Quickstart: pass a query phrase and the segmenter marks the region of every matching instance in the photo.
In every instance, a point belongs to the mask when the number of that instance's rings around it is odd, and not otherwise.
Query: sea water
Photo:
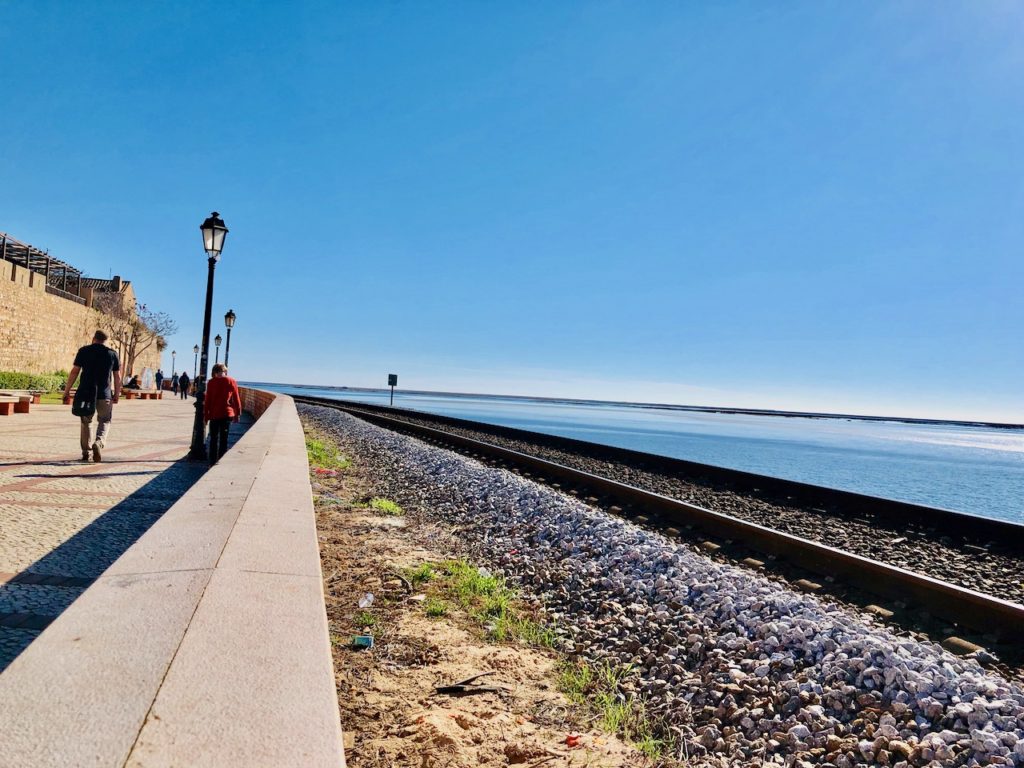
[[[699,412],[626,404],[537,400],[528,398],[397,392],[394,406],[566,437],[953,510],[1024,524],[1024,430],[944,423],[927,424],[835,418],[815,418]],[[263,384],[264,389],[382,405],[389,404],[389,391],[327,389]]]

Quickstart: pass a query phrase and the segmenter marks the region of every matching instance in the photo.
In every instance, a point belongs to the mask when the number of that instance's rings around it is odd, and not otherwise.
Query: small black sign
[[[398,376],[395,374],[388,374],[388,385],[393,387],[398,385]]]

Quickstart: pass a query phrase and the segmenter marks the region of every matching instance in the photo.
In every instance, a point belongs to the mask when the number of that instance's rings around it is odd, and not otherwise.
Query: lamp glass
[[[210,257],[215,259],[219,257],[223,248],[225,238],[228,230],[223,221],[217,212],[213,212],[201,225],[201,231],[203,236],[204,248],[207,253]]]
[[[235,322],[236,316],[233,310],[229,310],[225,315],[225,324],[228,329],[232,328]]]

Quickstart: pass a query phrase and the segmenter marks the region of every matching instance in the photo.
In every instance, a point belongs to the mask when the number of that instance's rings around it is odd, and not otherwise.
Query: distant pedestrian
[[[118,402],[121,389],[120,365],[117,353],[105,346],[108,336],[101,330],[97,330],[90,345],[80,348],[76,356],[65,387],[64,404],[72,403],[70,393],[81,372],[81,377],[73,402],[72,413],[80,417],[80,442],[83,461],[88,461],[92,451],[92,460],[100,463],[112,415],[112,406]],[[91,422],[94,415],[98,418],[95,440],[91,436]]]
[[[161,369],[158,369],[155,375],[156,388],[158,392],[162,391],[162,386],[164,379],[164,375]]]
[[[242,409],[241,400],[237,382],[227,375],[227,368],[222,364],[214,364],[212,371],[212,377],[207,384],[204,401],[204,420],[209,423],[209,464],[214,466],[227,449],[228,435],[230,423],[239,421]]]
[[[179,377],[176,373],[172,375],[171,383],[173,395],[178,396],[179,384]]]
[[[188,394],[190,381],[186,372],[182,372],[179,377],[178,386],[180,391],[181,399],[188,399]]]

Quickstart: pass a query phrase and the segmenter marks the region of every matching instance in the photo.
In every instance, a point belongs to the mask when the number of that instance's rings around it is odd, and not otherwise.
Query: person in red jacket
[[[212,377],[207,385],[204,403],[204,421],[208,422],[210,427],[208,456],[210,466],[214,465],[227,450],[228,433],[230,422],[238,423],[242,410],[241,400],[237,382],[227,375],[227,367],[222,364],[215,364],[212,370]]]

